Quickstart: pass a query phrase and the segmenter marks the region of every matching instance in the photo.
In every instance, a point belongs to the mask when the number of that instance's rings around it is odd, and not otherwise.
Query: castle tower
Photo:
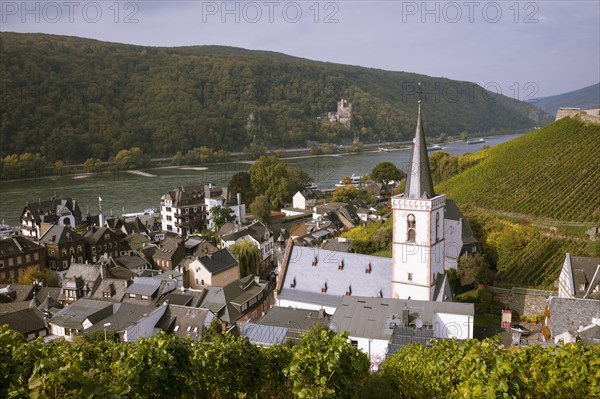
[[[434,191],[429,164],[421,113],[421,101],[419,101],[417,122],[415,136],[409,164],[406,186],[404,194],[392,198],[393,220],[393,231],[392,254],[393,261],[392,290],[394,298],[422,300],[434,300],[437,284],[438,290],[443,282],[444,272],[444,209],[446,202],[445,194],[436,195]]]

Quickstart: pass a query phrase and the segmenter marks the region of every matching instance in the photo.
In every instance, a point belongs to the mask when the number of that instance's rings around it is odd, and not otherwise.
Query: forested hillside
[[[479,163],[439,185],[438,192],[446,193],[460,204],[465,204],[502,211],[575,222],[600,222],[599,187],[600,183],[600,125],[588,124],[576,119],[564,118],[545,127],[510,141],[486,150]]]
[[[433,136],[466,133],[473,134],[529,128],[537,124],[541,111],[534,106],[486,91],[476,84],[403,72],[395,72],[312,61],[276,53],[215,46],[168,48],[146,47],[110,43],[81,38],[36,34],[21,34],[0,32],[0,75],[1,91],[0,155],[40,152],[48,161],[80,162],[91,157],[105,160],[120,150],[139,145],[146,154],[171,156],[178,151],[203,146],[232,151],[240,150],[253,141],[271,148],[304,146],[307,139],[329,142],[349,142],[356,134],[365,142],[409,140],[414,128],[416,92],[416,81],[423,84],[427,133]],[[355,120],[351,129],[316,119],[326,111],[335,111],[337,101],[342,97],[353,103]]]
[[[600,83],[598,83],[578,90],[553,96],[546,97],[529,100],[531,101],[528,101],[551,115],[556,115],[556,113],[560,107],[568,107],[591,108],[600,106]]]

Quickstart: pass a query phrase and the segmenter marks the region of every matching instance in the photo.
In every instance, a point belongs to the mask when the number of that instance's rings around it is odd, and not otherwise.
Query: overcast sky
[[[116,42],[157,46],[173,46],[214,44],[275,51],[310,59],[400,71],[406,71],[475,82],[502,90],[503,94],[523,100],[530,98],[558,94],[600,82],[600,1],[504,1],[490,2],[468,1],[321,1],[164,1],[101,1],[93,2],[69,0],[45,1],[0,1],[1,31],[54,33]]]

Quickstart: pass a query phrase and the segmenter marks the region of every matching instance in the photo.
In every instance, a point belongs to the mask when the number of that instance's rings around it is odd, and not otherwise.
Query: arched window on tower
[[[436,226],[435,230],[436,234],[436,241],[439,241],[439,220],[440,216],[439,212],[437,213],[436,214]]]
[[[412,213],[407,216],[407,241],[410,242],[415,242],[416,240],[416,229],[415,231],[416,225],[415,217]]]

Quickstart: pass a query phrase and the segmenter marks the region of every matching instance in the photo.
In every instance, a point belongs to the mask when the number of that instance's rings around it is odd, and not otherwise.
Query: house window
[[[171,212],[172,211],[171,207],[167,207],[165,208],[166,212]]]
[[[2,260],[0,260],[0,268],[3,268],[4,266],[4,261]]]
[[[436,241],[439,241],[439,233],[438,235],[439,227],[439,222],[440,214],[438,213],[436,213],[436,229],[435,227],[436,235]]]
[[[83,246],[79,245],[77,247],[77,253],[81,253],[82,251],[82,247]]]
[[[63,256],[66,256],[67,255],[67,251],[66,248],[63,248],[61,252]]]
[[[78,263],[83,263],[83,258],[82,257],[78,257]]]
[[[54,249],[48,249],[48,252],[49,256],[54,256]]]
[[[63,269],[66,269],[68,266],[68,261],[64,260],[62,263],[63,267]]]
[[[103,297],[106,298],[110,298],[111,296],[111,292],[103,292]]]
[[[179,330],[180,326],[179,325],[175,325],[174,330],[172,331],[177,332]]]
[[[37,252],[35,253],[34,253],[33,257],[34,261],[40,260],[39,259],[39,253]]]
[[[14,264],[14,260],[12,257],[8,259],[8,266],[13,266]]]
[[[168,225],[166,226],[168,231],[172,231],[172,226],[170,225]]]
[[[25,257],[26,264],[27,262],[28,264],[31,260],[31,256],[30,254],[26,254]]]
[[[128,298],[135,299],[136,297],[136,295],[132,293],[131,292],[128,296],[130,297]]]
[[[356,340],[351,340],[351,342],[350,342],[352,346],[357,347],[358,347],[358,341]]]
[[[257,317],[257,313],[258,312],[254,311],[252,313],[252,320],[256,319]]]
[[[413,273],[408,273],[408,281],[412,281],[413,279]]]
[[[246,310],[248,308],[248,304],[247,303],[243,303],[241,307],[242,312]]]
[[[56,266],[56,262],[54,261],[50,261],[49,263],[51,268],[55,268]]]
[[[407,216],[407,241],[411,242],[415,242],[416,238],[416,230],[415,232],[416,224],[415,217],[412,213]]]
[[[168,215],[166,217],[167,222],[168,221],[172,221],[172,216]]]
[[[92,247],[92,253],[96,253],[96,247]]]
[[[150,297],[146,295],[142,295],[141,298],[143,300],[148,300],[149,298]]]

